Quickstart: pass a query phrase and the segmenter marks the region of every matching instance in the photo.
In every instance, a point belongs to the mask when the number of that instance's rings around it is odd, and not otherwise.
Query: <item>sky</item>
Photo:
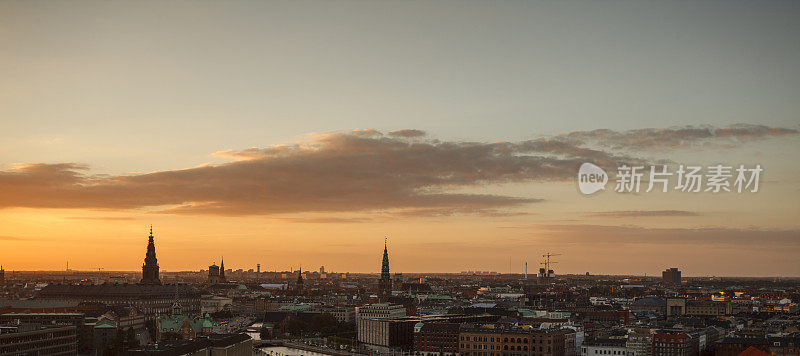
[[[149,226],[153,224],[160,267],[166,271],[199,270],[225,257],[227,267],[278,270],[325,267],[327,271],[378,272],[384,239],[388,235],[392,272],[512,271],[536,270],[545,252],[559,253],[556,273],[656,274],[672,266],[691,276],[800,276],[796,257],[800,252],[800,154],[800,22],[800,4],[792,1],[530,2],[439,1],[103,2],[0,1],[0,225],[0,263],[8,270],[74,269],[137,270],[144,257]],[[614,175],[620,165],[668,164],[673,172],[679,165],[763,167],[759,192],[614,192]],[[577,171],[582,162],[596,163],[612,175],[606,190],[586,197],[577,190]]]

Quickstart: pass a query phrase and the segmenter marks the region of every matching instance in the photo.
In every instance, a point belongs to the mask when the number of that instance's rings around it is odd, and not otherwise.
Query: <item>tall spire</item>
[[[383,256],[382,261],[381,276],[379,282],[379,293],[378,293],[380,301],[386,301],[391,294],[392,286],[389,267],[388,248],[387,249],[388,241],[388,237],[385,237],[385,242]]]
[[[384,277],[389,278],[389,265],[388,250],[387,246],[388,242],[388,237],[385,238],[385,243],[382,262],[381,276],[382,280]]]
[[[142,268],[142,277],[141,284],[161,284],[159,277],[159,268],[156,256],[154,241],[154,238],[151,224],[150,229],[150,233],[148,237],[148,243],[146,255]]]
[[[297,281],[295,287],[295,291],[298,295],[303,293],[303,284],[304,284],[302,276],[302,265],[299,266]]]
[[[221,260],[220,271],[220,277],[221,281],[225,282],[225,274],[224,259],[224,255]]]

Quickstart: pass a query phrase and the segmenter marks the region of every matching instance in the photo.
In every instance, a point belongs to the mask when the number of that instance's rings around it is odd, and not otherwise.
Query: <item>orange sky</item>
[[[597,3],[375,2],[119,2],[80,1],[68,3],[0,2],[0,227],[0,263],[8,270],[72,269],[139,270],[144,257],[148,227],[153,224],[160,266],[166,270],[199,270],[225,257],[226,267],[266,270],[325,266],[328,271],[378,272],[384,236],[389,236],[391,269],[399,272],[522,271],[525,262],[535,271],[544,252],[559,253],[557,272],[656,274],[668,267],[679,267],[687,275],[800,276],[799,132],[800,74],[799,9],[793,2],[692,4],[678,1]],[[637,165],[668,163],[673,171],[680,165],[761,165],[764,169],[758,193],[615,193],[613,175],[622,163]],[[583,197],[575,186],[577,169],[585,161],[604,167],[613,177],[603,192]]]
[[[72,269],[136,270],[142,262],[149,223],[154,225],[160,266],[166,270],[199,270],[225,256],[227,267],[249,269],[260,263],[263,270],[283,270],[301,265],[315,269],[322,264],[330,271],[372,272],[378,267],[383,237],[389,235],[392,269],[401,272],[457,272],[467,270],[510,271],[521,272],[526,261],[532,272],[545,252],[564,253],[557,268],[564,273],[622,273],[655,274],[664,266],[679,266],[690,275],[797,275],[795,260],[799,247],[797,217],[797,168],[792,161],[798,139],[792,134],[742,144],[740,148],[674,149],[669,156],[695,163],[704,156],[727,157],[746,163],[757,162],[767,167],[758,193],[687,193],[681,192],[628,194],[613,192],[613,180],[605,191],[589,197],[578,194],[574,177],[562,177],[558,165],[574,166],[571,160],[549,164],[544,176],[517,166],[531,164],[532,169],[546,169],[536,161],[520,163],[496,152],[481,157],[479,147],[496,144],[431,144],[420,138],[410,139],[359,133],[330,133],[294,146],[278,146],[219,165],[209,172],[205,167],[140,175],[101,176],[50,167],[29,168],[23,165],[3,173],[0,225],[4,226],[2,260],[7,269],[62,269],[69,259]],[[476,171],[474,160],[493,160],[486,170]],[[561,140],[555,137],[518,144],[514,147]],[[417,169],[423,161],[438,161],[435,169]],[[769,262],[755,267],[741,262],[755,259]],[[467,154],[463,168],[452,158]],[[717,137],[702,142],[728,142],[729,138]],[[436,178],[451,181],[440,186],[430,182]],[[773,152],[768,158],[754,148]],[[323,159],[327,164],[305,166]],[[330,186],[313,187],[330,181]]]

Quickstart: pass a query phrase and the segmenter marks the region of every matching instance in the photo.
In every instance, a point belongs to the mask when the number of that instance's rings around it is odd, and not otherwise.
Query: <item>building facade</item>
[[[21,325],[4,326],[0,326],[0,355],[37,355],[42,356],[51,355],[55,356],[60,355],[76,355],[78,352],[78,341],[77,328],[71,325],[19,324]]]
[[[681,271],[676,268],[669,268],[662,272],[662,282],[665,284],[681,284]]]
[[[451,356],[458,355],[459,349],[459,338],[460,324],[456,323],[428,323],[420,322],[415,325],[414,332],[414,355],[423,356]]]
[[[459,337],[459,354],[465,356],[565,356],[565,331],[560,329],[542,329],[504,324],[468,324],[462,326]]]

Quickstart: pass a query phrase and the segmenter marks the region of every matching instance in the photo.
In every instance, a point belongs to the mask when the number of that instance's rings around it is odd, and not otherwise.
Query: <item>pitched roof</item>
[[[769,353],[767,353],[752,346],[750,346],[742,352],[737,355],[738,356],[769,356]]]

